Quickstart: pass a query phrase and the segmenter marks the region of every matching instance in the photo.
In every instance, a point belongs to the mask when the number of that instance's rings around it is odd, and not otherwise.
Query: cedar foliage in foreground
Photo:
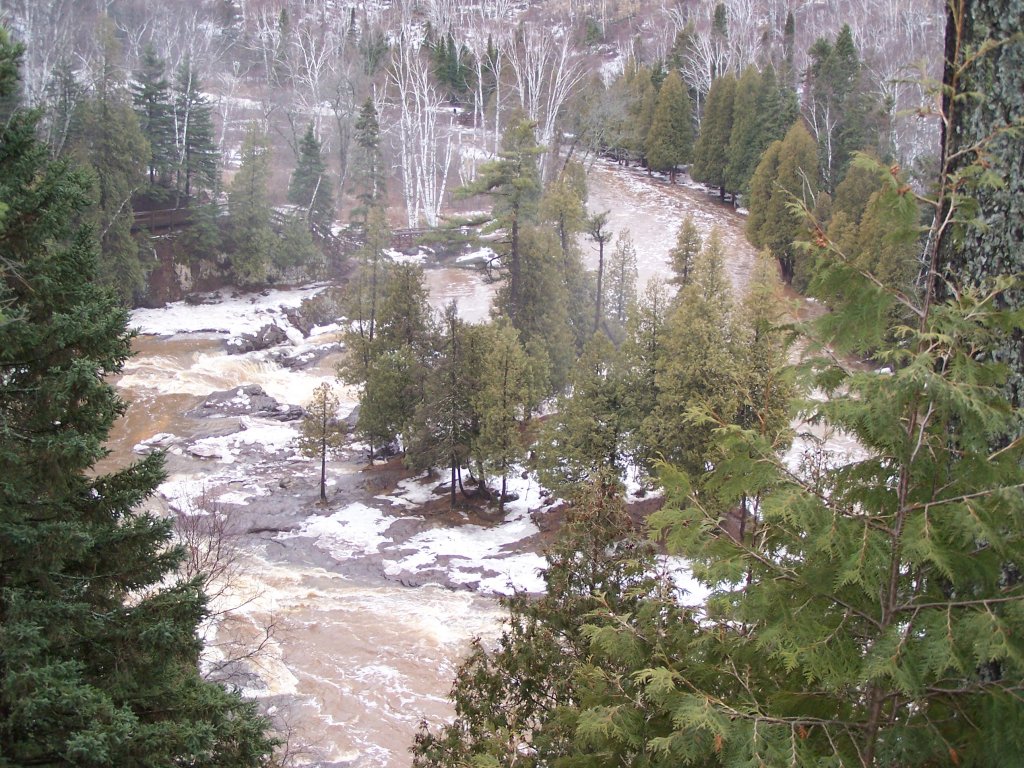
[[[236,767],[268,765],[273,744],[252,704],[199,676],[197,626],[207,613],[200,582],[173,580],[182,552],[170,545],[170,523],[135,510],[163,478],[162,459],[156,454],[116,473],[96,476],[92,470],[114,421],[125,408],[105,378],[118,372],[131,351],[126,312],[96,281],[98,245],[90,230],[72,228],[88,206],[89,178],[50,157],[36,137],[36,114],[16,109],[0,128],[0,562],[0,765],[126,766],[189,765]],[[13,96],[19,52],[0,28],[0,99]]]
[[[436,734],[422,733],[415,750],[417,765],[852,766],[1020,765],[1024,758],[1024,441],[1016,436],[1018,412],[1004,395],[1007,370],[991,353],[1023,326],[1020,312],[1007,308],[1005,293],[1016,284],[1004,275],[962,278],[943,264],[939,243],[978,224],[977,202],[963,197],[965,174],[984,186],[999,174],[963,168],[955,144],[947,144],[935,196],[916,198],[894,170],[874,165],[882,189],[875,201],[889,210],[894,227],[915,229],[924,206],[933,222],[921,243],[926,275],[919,290],[878,280],[863,261],[846,257],[812,221],[817,243],[803,246],[819,263],[815,279],[825,286],[845,286],[831,313],[805,330],[811,343],[828,341],[801,367],[804,421],[853,437],[854,455],[840,455],[807,436],[802,454],[782,457],[774,435],[746,408],[736,416],[720,412],[713,400],[688,406],[687,420],[712,432],[701,462],[662,470],[669,503],[652,521],[670,551],[692,562],[693,575],[711,591],[695,622],[686,620],[680,604],[643,593],[631,604],[602,604],[607,582],[589,592],[590,604],[560,605],[557,579],[537,604],[553,610],[538,621],[522,622],[528,608],[511,607],[512,626],[530,628],[532,635],[507,633],[494,651],[479,649],[455,682],[456,721]],[[844,364],[842,354],[868,345],[885,371],[868,371]],[[744,531],[723,536],[721,510],[732,508],[749,518]],[[979,96],[954,91],[946,118]],[[550,649],[545,633],[555,636],[557,652],[531,655],[533,649]],[[969,57],[957,64],[960,76],[977,63]]]

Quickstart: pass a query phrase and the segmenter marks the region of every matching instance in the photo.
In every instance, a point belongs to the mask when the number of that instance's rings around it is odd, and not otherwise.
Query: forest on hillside
[[[726,2],[658,3],[260,2],[4,2],[0,54],[0,115],[4,116],[0,209],[0,493],[3,547],[0,756],[14,764],[272,765],[275,742],[250,703],[197,675],[195,627],[205,614],[201,580],[172,580],[180,557],[167,524],[137,509],[162,477],[159,453],[110,476],[90,473],[123,406],[105,381],[130,355],[127,306],[147,300],[148,277],[165,259],[188,286],[211,275],[245,288],[309,280],[343,268],[347,280],[316,297],[324,317],[345,319],[346,358],[337,375],[360,393],[354,429],[371,463],[399,452],[413,470],[445,474],[452,508],[473,501],[504,510],[509,475],[528,472],[568,505],[565,529],[549,551],[543,596],[514,595],[496,647],[475,646],[453,685],[454,720],[421,730],[413,750],[416,766],[1014,765],[1024,757],[1024,553],[1020,251],[1022,15],[1020,0],[952,0],[951,4]],[[586,208],[588,162],[639,166],[671,185],[688,178],[747,214],[747,237],[762,253],[745,295],[736,296],[724,274],[721,238],[681,221],[667,279],[637,286],[635,245]],[[393,259],[393,227],[433,228],[437,243],[475,242],[499,285],[489,322],[466,323],[453,305],[431,312],[420,267]],[[340,427],[330,386],[307,407],[304,446],[323,463]],[[624,479],[665,498],[638,531],[625,509]],[[691,605],[664,571],[664,554],[682,558],[710,597]],[[839,459],[802,427],[819,424],[852,437],[860,453]],[[135,213],[187,210],[187,218],[160,244]],[[783,300],[783,281],[822,304],[821,316],[802,324]],[[587,242],[598,249],[596,270],[583,267]]]

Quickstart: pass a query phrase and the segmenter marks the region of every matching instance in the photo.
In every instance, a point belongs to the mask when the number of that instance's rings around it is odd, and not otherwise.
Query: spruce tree
[[[176,179],[177,190],[188,202],[202,192],[211,193],[218,187],[218,152],[214,135],[211,106],[201,90],[199,76],[188,57],[180,65],[174,83],[174,118],[177,150]]]
[[[356,195],[357,203],[349,215],[354,225],[361,227],[366,226],[370,209],[380,206],[386,206],[387,195],[386,188],[386,179],[380,147],[380,128],[377,114],[372,98],[368,97],[361,107],[354,126],[355,134],[355,144],[352,168],[353,191]]]
[[[250,123],[241,147],[241,163],[238,171],[232,180],[228,195],[233,247],[232,256],[232,267],[239,285],[246,286],[261,284],[266,280],[268,268],[275,250],[276,238],[271,228],[270,217],[271,210],[268,197],[268,186],[270,167],[270,150],[268,141],[257,124]]]
[[[306,211],[306,215],[310,224],[328,232],[334,220],[334,201],[332,184],[326,172],[326,166],[321,153],[321,146],[315,135],[311,122],[299,145],[299,154],[297,163],[291,177],[288,192],[288,201]]]
[[[637,254],[629,229],[624,229],[619,233],[614,250],[611,254],[607,268],[606,297],[604,304],[606,317],[613,325],[619,336],[626,322],[628,311],[636,300],[637,268]]]
[[[675,183],[675,175],[678,166],[687,162],[691,159],[694,141],[692,119],[692,108],[680,74],[672,70],[661,85],[645,146],[646,159],[649,169],[669,173],[671,183]]]
[[[126,766],[163,765],[266,766],[273,746],[251,704],[199,677],[197,627],[206,616],[205,601],[198,581],[175,581],[182,551],[172,546],[170,524],[138,509],[164,476],[159,454],[107,475],[94,472],[112,425],[125,408],[108,381],[131,355],[127,311],[97,281],[98,244],[87,227],[76,228],[91,200],[88,178],[63,160],[53,161],[37,139],[35,113],[17,110],[0,125],[0,372],[0,690],[0,762],[11,765]],[[18,50],[0,29],[0,99],[13,98]]]
[[[152,45],[147,45],[143,52],[139,70],[135,74],[135,81],[131,86],[132,98],[141,131],[149,143],[148,174],[150,186],[167,183],[176,160],[174,109],[169,82],[165,76],[165,62],[158,57]]]

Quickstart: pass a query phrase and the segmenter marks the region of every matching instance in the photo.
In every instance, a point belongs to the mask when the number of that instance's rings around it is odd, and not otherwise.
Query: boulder
[[[228,341],[227,346],[229,354],[241,354],[249,352],[262,350],[288,342],[289,338],[284,330],[274,324],[267,324],[254,334],[243,334],[239,337]]]

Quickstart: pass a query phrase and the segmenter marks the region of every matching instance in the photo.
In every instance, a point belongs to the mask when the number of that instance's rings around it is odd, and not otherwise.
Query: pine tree
[[[724,200],[726,193],[726,170],[729,153],[729,145],[732,129],[734,101],[736,90],[736,80],[732,75],[726,74],[714,80],[709,91],[701,124],[699,135],[694,147],[693,164],[690,175],[696,181],[719,188],[720,199]]]
[[[521,329],[523,265],[522,231],[525,226],[536,221],[542,188],[537,161],[542,149],[537,146],[532,124],[524,118],[510,124],[503,135],[502,146],[498,159],[482,166],[476,181],[465,188],[461,194],[467,195],[484,193],[493,197],[492,220],[487,229],[491,231],[503,231],[504,237],[499,255],[508,274],[507,287],[500,305],[503,312]]]
[[[132,97],[140,128],[149,144],[148,173],[150,187],[159,183],[166,184],[176,163],[174,112],[169,82],[165,76],[165,62],[158,57],[152,45],[147,45],[143,52],[139,70],[135,73],[135,81],[131,87]]]
[[[212,193],[218,186],[218,152],[214,136],[211,105],[201,91],[199,77],[187,56],[179,68],[174,84],[174,117],[177,149],[176,180],[177,189],[187,201],[203,192]]]
[[[320,459],[320,476],[319,485],[320,503],[327,504],[326,486],[327,476],[326,464],[329,454],[343,445],[344,433],[338,423],[338,409],[341,402],[329,383],[323,383],[314,390],[311,400],[306,407],[306,413],[301,423],[301,435],[299,441],[300,450],[307,456]]]
[[[688,162],[692,156],[693,143],[692,108],[681,78],[677,71],[673,71],[666,77],[659,90],[657,102],[645,145],[645,151],[648,167],[652,170],[670,173],[670,182],[674,184],[677,166]]]
[[[314,133],[311,122],[300,143],[298,161],[292,174],[288,191],[288,201],[305,210],[309,223],[327,232],[334,221],[334,201],[332,184],[326,172],[326,166],[321,153],[321,146]]]
[[[270,169],[270,150],[268,141],[257,124],[251,123],[248,128],[240,150],[241,160],[239,169],[232,181],[228,194],[228,200],[233,244],[232,267],[239,285],[248,286],[260,284],[266,280],[268,267],[275,251],[276,239],[270,225],[270,207],[267,188]]]
[[[131,353],[127,311],[95,281],[99,246],[87,227],[75,228],[90,201],[89,180],[64,160],[52,161],[37,139],[35,114],[17,109],[0,126],[0,363],[0,736],[0,761],[12,765],[155,765],[266,766],[273,745],[252,705],[199,677],[196,629],[207,613],[199,583],[174,580],[182,552],[171,545],[170,524],[137,509],[164,477],[158,453],[113,474],[97,474],[92,468],[104,455],[109,429],[126,407],[109,383]],[[0,99],[14,98],[19,50],[0,28]]]

